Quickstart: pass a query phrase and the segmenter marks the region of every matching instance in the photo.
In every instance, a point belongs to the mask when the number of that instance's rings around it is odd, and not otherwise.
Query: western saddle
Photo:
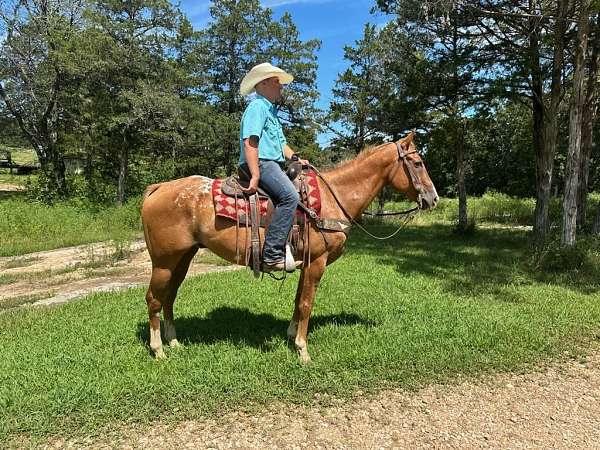
[[[302,260],[304,265],[310,266],[310,227],[306,226],[309,220],[313,220],[318,230],[340,231],[348,234],[350,227],[350,222],[337,219],[322,219],[315,210],[309,207],[308,188],[304,174],[308,171],[310,167],[303,167],[300,162],[292,162],[285,172],[296,188],[300,198],[298,206],[302,214],[295,214],[295,219],[286,244],[286,271],[292,273],[295,269],[294,256],[302,249]],[[250,243],[246,245],[246,266],[251,266],[255,277],[259,277],[261,273],[261,246],[259,228],[263,227],[267,229],[274,209],[274,205],[267,192],[259,188],[255,194],[248,195],[242,190],[249,186],[250,176],[240,169],[237,176],[233,175],[223,180],[221,187],[222,194],[236,199],[245,198],[249,203],[249,215],[238,216],[236,223],[236,232],[239,232],[240,225],[250,228],[251,236]],[[259,203],[262,199],[268,201],[267,212],[265,216],[260,216]],[[236,242],[236,262],[239,262],[239,247]]]
[[[221,194],[236,198],[236,205],[238,198],[244,198],[248,201],[249,209],[248,218],[245,214],[239,217],[236,224],[238,233],[240,225],[245,225],[247,229],[250,228],[251,235],[250,244],[246,250],[246,258],[245,265],[251,265],[255,277],[259,277],[261,272],[261,246],[259,228],[263,227],[267,229],[274,209],[274,205],[267,192],[259,187],[255,194],[249,195],[242,190],[249,186],[250,177],[240,168],[237,176],[233,175],[223,180],[221,187]],[[306,206],[302,194],[306,189],[303,185],[303,180],[299,176],[302,172],[302,163],[296,162],[289,165],[286,174],[294,184],[301,197],[299,207],[312,217],[318,217],[316,212]],[[294,256],[297,252],[300,235],[300,224],[297,217],[289,235],[286,246],[286,271],[291,272],[295,270]],[[262,199],[268,201],[267,215],[260,215],[259,203]],[[239,261],[239,247],[236,243],[236,261]]]

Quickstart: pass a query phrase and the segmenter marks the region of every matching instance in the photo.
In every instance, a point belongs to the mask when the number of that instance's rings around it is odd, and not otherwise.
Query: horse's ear
[[[402,137],[401,144],[402,144],[404,148],[408,148],[413,141],[414,139],[415,134],[415,130],[413,129],[408,135],[403,138]]]

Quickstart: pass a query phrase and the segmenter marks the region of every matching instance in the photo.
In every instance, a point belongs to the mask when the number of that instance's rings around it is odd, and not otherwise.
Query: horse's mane
[[[343,160],[339,162],[335,165],[327,170],[327,172],[340,171],[360,163],[365,159],[369,157],[374,153],[380,150],[385,144],[380,144],[378,145],[374,145],[368,146],[364,149],[356,156],[353,158],[348,158]]]

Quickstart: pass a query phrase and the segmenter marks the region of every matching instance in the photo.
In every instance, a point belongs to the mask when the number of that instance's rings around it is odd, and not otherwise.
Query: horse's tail
[[[144,215],[143,210],[144,203],[147,199],[149,197],[161,186],[161,182],[157,184],[152,184],[147,187],[144,192],[142,199],[142,212],[141,216],[144,234],[145,239],[148,251],[152,258],[152,250],[150,241],[149,236],[148,225],[144,219]]]

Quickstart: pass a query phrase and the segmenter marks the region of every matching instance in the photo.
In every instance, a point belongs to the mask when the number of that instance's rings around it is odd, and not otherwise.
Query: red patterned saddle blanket
[[[250,212],[250,205],[246,198],[242,196],[238,197],[236,202],[236,198],[228,195],[223,194],[221,187],[224,179],[215,179],[212,184],[212,194],[216,215],[243,222]],[[320,218],[321,202],[320,192],[315,171],[308,171],[299,176],[299,179],[303,177],[306,188],[306,193],[308,198],[308,202],[307,206],[315,211]],[[268,199],[261,198],[259,204],[260,216],[265,218],[267,211]],[[297,215],[303,214],[303,210],[297,209]]]

